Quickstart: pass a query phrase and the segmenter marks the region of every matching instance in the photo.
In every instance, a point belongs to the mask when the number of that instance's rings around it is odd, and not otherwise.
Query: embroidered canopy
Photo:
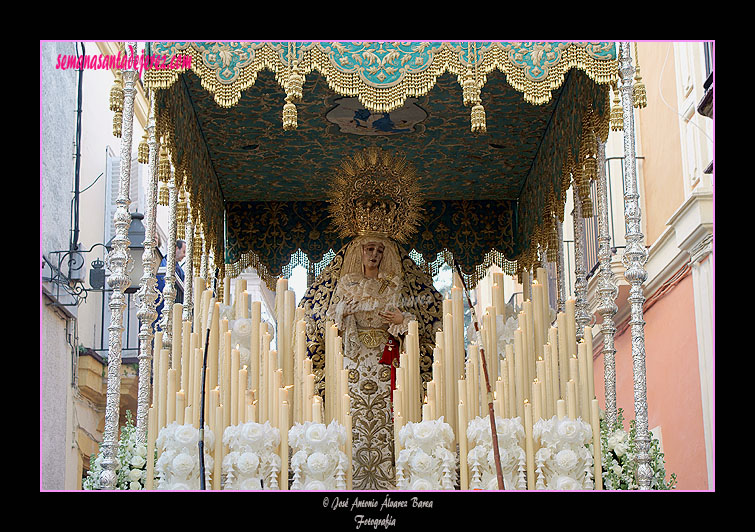
[[[421,226],[407,248],[420,266],[455,259],[473,285],[492,262],[513,273],[534,264],[538,250],[554,252],[556,219],[562,219],[566,191],[573,183],[580,192],[594,175],[595,140],[608,137],[611,86],[618,78],[616,43],[504,42],[155,42],[148,44],[148,55],[191,56],[191,67],[145,71],[144,84],[155,91],[157,133],[168,150],[177,184],[190,194],[194,217],[215,257],[224,257],[226,274],[235,275],[252,264],[270,286],[296,262],[318,271],[343,244],[327,218],[328,180],[341,160],[370,145],[404,155],[416,170],[425,204]]]

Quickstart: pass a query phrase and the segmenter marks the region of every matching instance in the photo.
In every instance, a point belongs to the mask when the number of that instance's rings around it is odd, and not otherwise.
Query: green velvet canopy
[[[597,135],[604,140],[608,129],[610,84],[617,79],[616,43],[508,43],[504,42],[360,43],[304,42],[288,43],[150,43],[148,53],[170,57],[182,54],[191,56],[191,68],[146,71],[144,85],[155,90],[157,130],[169,150],[177,182],[189,192],[195,216],[217,257],[224,257],[226,274],[235,275],[251,264],[270,285],[294,262],[320,264],[343,245],[327,217],[328,181],[341,160],[371,145],[402,155],[416,168],[424,203],[422,224],[407,248],[427,263],[452,256],[473,285],[492,262],[511,272],[531,265],[537,249],[546,249],[557,217],[562,219],[566,188],[578,182]],[[485,113],[485,129],[474,133],[470,129],[470,106],[465,106],[470,85]],[[282,117],[285,103],[295,103],[295,125],[283,128]],[[296,73],[302,77],[301,98],[295,98]]]

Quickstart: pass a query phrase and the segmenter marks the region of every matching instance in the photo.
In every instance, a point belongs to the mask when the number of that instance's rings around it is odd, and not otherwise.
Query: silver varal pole
[[[557,290],[558,294],[557,299],[557,312],[565,312],[565,288],[564,257],[563,232],[563,222],[557,219],[558,247],[557,266],[558,270],[557,281]]]
[[[177,200],[178,194],[174,178],[171,178],[168,184],[169,196],[169,213],[167,255],[166,260],[165,285],[163,291],[164,302],[161,321],[161,328],[163,332],[162,348],[168,348],[172,347],[173,317],[173,308],[176,297],[176,275],[175,271],[176,259],[177,221]],[[171,360],[171,367],[174,367],[175,361]]]
[[[185,321],[192,321],[193,317],[193,293],[194,289],[193,282],[193,278],[194,230],[194,224],[192,219],[190,202],[187,201],[189,210],[185,226],[186,257],[184,263],[185,267],[184,284],[184,302],[182,319]]]
[[[121,360],[122,354],[123,312],[126,305],[125,292],[130,286],[129,274],[134,265],[129,252],[128,232],[132,216],[128,213],[131,165],[126,163],[131,160],[132,146],[135,88],[137,73],[135,64],[130,64],[122,73],[124,85],[123,90],[124,96],[121,143],[121,158],[119,186],[114,217],[115,235],[112,241],[112,247],[106,258],[106,266],[110,272],[108,284],[112,290],[109,306],[111,313],[111,320],[108,328],[109,334],[106,399],[105,412],[105,423],[102,446],[102,470],[100,476],[100,489],[115,489],[117,481],[118,449],[118,429],[120,414]],[[126,51],[136,55],[136,42],[126,42]]]
[[[638,467],[637,476],[639,490],[650,490],[652,475],[649,454],[650,440],[648,428],[648,411],[647,400],[643,306],[645,299],[643,292],[643,284],[647,278],[645,267],[647,260],[647,251],[644,244],[644,237],[641,231],[641,216],[636,168],[636,160],[634,126],[633,79],[635,69],[632,65],[629,42],[621,42],[619,71],[621,80],[621,93],[624,127],[624,206],[626,237],[626,247],[623,259],[625,270],[624,277],[630,285],[629,300],[631,307],[631,317],[629,322],[631,330],[634,391],[634,397]]]
[[[151,393],[151,363],[153,358],[152,343],[154,336],[153,323],[157,317],[156,307],[157,299],[160,295],[156,287],[157,283],[156,275],[157,263],[156,247],[157,243],[156,234],[156,214],[158,187],[157,174],[157,146],[155,136],[154,101],[151,97],[150,106],[150,114],[147,127],[149,154],[149,168],[146,199],[144,252],[142,257],[143,265],[143,275],[141,279],[139,292],[140,306],[137,315],[140,321],[139,344],[139,375],[136,430],[137,440],[140,444],[146,444],[147,428],[147,422]]]
[[[574,208],[573,213],[574,243],[575,269],[575,298],[576,338],[578,341],[583,339],[584,327],[589,323],[590,319],[588,312],[586,271],[584,255],[584,229],[585,225],[582,213],[582,202],[577,187],[573,185]]]
[[[597,311],[602,317],[601,330],[603,337],[603,350],[606,420],[609,428],[613,429],[617,422],[616,390],[615,353],[614,338],[616,330],[614,317],[618,310],[615,301],[618,295],[618,289],[614,274],[611,269],[611,257],[610,238],[608,218],[608,205],[605,148],[605,143],[598,142],[598,196],[597,200],[598,218],[598,246],[599,267],[597,285],[598,306]]]

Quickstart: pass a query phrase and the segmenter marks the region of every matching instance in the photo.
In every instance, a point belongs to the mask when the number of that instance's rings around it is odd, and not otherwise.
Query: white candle
[[[220,302],[214,302],[210,330],[208,352],[208,375],[210,387],[215,387],[218,382],[219,350],[219,345],[220,323],[219,317],[220,311]]]
[[[161,349],[160,352],[158,374],[158,386],[156,386],[158,394],[157,406],[158,408],[158,430],[166,425],[168,397],[167,388],[167,378],[170,352],[166,349]]]
[[[535,354],[539,354],[541,346],[545,343],[545,327],[546,325],[544,321],[543,298],[542,299],[543,288],[541,284],[536,280],[532,287],[533,291],[534,319]]]
[[[584,326],[584,336],[587,367],[587,373],[586,377],[588,389],[588,395],[591,401],[595,397],[594,380],[594,369],[593,346],[593,337],[592,328],[589,326]]]
[[[516,400],[517,410],[516,415],[520,417],[523,416],[522,406],[525,398],[524,389],[525,378],[524,371],[524,359],[522,333],[521,329],[517,329],[514,334],[514,357],[515,369],[514,374],[516,381]]]
[[[238,423],[241,424],[245,423],[246,406],[245,408],[248,374],[247,366],[245,364],[242,369],[238,370],[238,386],[237,395],[238,405],[237,407]]]
[[[536,485],[534,461],[534,456],[535,452],[534,448],[533,427],[533,420],[532,405],[526,400],[523,405],[524,409],[525,429],[525,440],[527,489],[530,490],[534,490]]]
[[[157,435],[157,418],[154,406],[151,406],[148,411],[147,449],[147,456],[151,457],[154,456],[155,448],[155,442]],[[147,460],[146,469],[145,490],[152,490],[154,483],[154,460]]]
[[[453,358],[456,368],[456,379],[463,377],[464,357],[464,307],[462,297],[461,281],[456,272],[454,274],[454,285],[451,290],[452,297],[453,335]]]
[[[245,319],[249,318],[249,310],[250,294],[244,289],[242,293],[241,318]]]
[[[239,350],[234,348],[231,353],[231,360],[230,375],[231,379],[230,388],[230,397],[231,425],[234,426],[239,424],[238,400],[239,390],[239,375],[240,355]]]
[[[284,350],[282,354],[282,366],[284,374],[284,384],[289,385],[294,383],[294,355],[293,348],[294,336],[293,332],[295,307],[295,292],[291,289],[284,292],[283,326],[284,342]]]
[[[574,299],[570,298],[565,302],[567,334],[567,355],[576,354],[576,303]]]
[[[458,404],[458,412],[459,428],[458,432],[459,450],[460,472],[460,490],[469,490],[468,470],[467,463],[468,443],[466,433],[467,424],[466,411],[466,406],[463,400],[460,400]],[[460,386],[459,397],[463,397],[461,388]],[[462,379],[457,382],[461,383]]]
[[[176,381],[177,375],[175,369],[172,368],[167,371],[167,396],[168,400],[166,416],[166,424],[168,425],[176,420]]]
[[[184,424],[185,397],[185,393],[182,389],[175,393],[175,410],[176,422],[180,425]]]
[[[223,442],[224,421],[223,406],[219,404],[216,408],[214,429],[215,433],[214,464],[214,470],[212,478],[212,490],[221,490],[221,481],[223,454]]]
[[[459,377],[456,367],[456,362],[454,358],[453,323],[453,317],[451,313],[445,311],[451,309],[451,299],[445,299],[444,303],[443,332],[442,330],[443,349],[443,353],[446,381],[446,408],[448,415],[447,421],[452,427],[456,427],[457,423],[456,419],[458,408],[457,409],[458,397],[456,391],[456,383]]]
[[[585,420],[590,419],[590,399],[588,395],[589,390],[587,380],[587,361],[586,346],[584,341],[580,341],[578,345],[579,377],[579,387],[578,385],[580,407],[579,409],[582,419]]]
[[[177,373],[177,383],[180,383],[181,369],[182,341],[182,315],[183,305],[179,303],[173,304],[172,329],[171,367],[176,369]]]
[[[570,356],[568,353],[568,329],[566,323],[566,314],[560,311],[557,316],[558,346],[559,379],[560,391],[560,397],[565,399],[567,391],[567,382],[569,379],[569,373],[568,360]]]
[[[557,415],[558,419],[562,419],[567,416],[566,405],[566,401],[563,399],[558,399],[556,402],[556,407]]]
[[[569,380],[567,384],[567,407],[568,417],[571,419],[576,419],[577,415],[577,400],[576,385],[574,380]]]
[[[229,406],[231,403],[231,375],[232,353],[232,344],[231,346],[232,331],[226,331],[224,337],[224,348],[223,365],[221,383],[221,390],[222,404],[227,405],[224,414],[227,418],[223,420],[227,427],[230,423],[230,410]]]
[[[251,365],[250,369],[251,379],[251,388],[260,391],[260,374],[261,370],[260,363],[260,337],[261,315],[261,301],[254,301],[251,305],[251,352],[250,357]]]
[[[279,484],[281,490],[288,490],[288,476],[289,461],[288,457],[289,451],[288,447],[289,415],[289,405],[287,401],[283,401],[280,405],[279,419],[280,425],[280,455],[281,461],[280,480]]]
[[[313,422],[318,424],[322,423],[322,409],[320,397],[316,395],[313,397],[312,404],[312,412]]]
[[[599,421],[599,407],[597,399],[591,399],[591,424],[593,439],[594,469],[595,489],[599,490],[603,489],[602,476],[601,436]]]

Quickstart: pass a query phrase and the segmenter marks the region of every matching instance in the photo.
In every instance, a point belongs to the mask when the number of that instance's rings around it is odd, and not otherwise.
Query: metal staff
[[[199,440],[198,444],[199,448],[200,486],[201,491],[206,489],[205,482],[204,445],[204,420],[205,398],[205,385],[210,333],[216,297],[217,284],[219,272],[219,268],[216,267],[213,283],[213,294],[210,303],[208,314],[206,330],[206,338],[204,350],[200,389],[201,389],[200,406],[200,417]]]
[[[455,267],[458,274],[472,314],[473,322],[478,337],[480,356],[481,354],[483,372],[485,377],[489,415],[491,430],[498,489],[504,491],[504,487],[498,442],[493,403],[493,396],[490,385],[485,354],[476,313],[473,306],[461,271],[457,262]]]

